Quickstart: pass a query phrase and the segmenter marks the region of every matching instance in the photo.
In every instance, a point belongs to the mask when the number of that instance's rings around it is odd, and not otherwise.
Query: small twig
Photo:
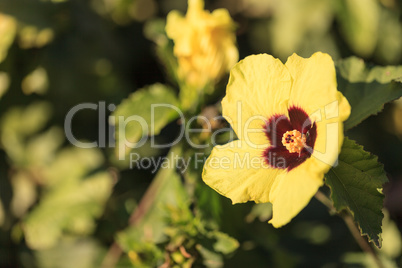
[[[148,210],[149,210],[153,203],[158,185],[152,182],[144,195],[140,203],[136,209],[132,213],[129,219],[129,226],[136,225],[140,221]],[[110,247],[102,263],[101,268],[110,268],[115,267],[120,258],[122,254],[122,250],[115,241]]]
[[[358,228],[354,222],[352,215],[348,211],[344,211],[338,214],[344,221],[350,232],[354,238],[357,243],[363,251],[371,255],[374,259],[376,263],[379,268],[384,268],[383,264],[376,253],[366,239],[362,237]],[[332,202],[325,194],[319,191],[315,194],[315,198],[323,204],[329,209],[331,214],[335,214],[336,210]]]
[[[100,267],[103,268],[108,268],[115,267],[116,264],[120,258],[121,254],[122,256],[122,251],[118,244],[115,242],[114,242],[109,249],[104,258]]]
[[[341,216],[349,229],[354,238],[364,252],[371,254],[379,268],[384,268],[384,266],[376,253],[367,241],[367,240],[363,238],[360,234],[360,232],[355,224],[353,219],[350,213],[342,213]]]
[[[322,203],[328,208],[331,215],[332,215],[336,214],[336,210],[332,202],[325,194],[320,191],[319,191],[315,194],[315,198]]]
[[[146,214],[154,204],[155,200],[157,197],[161,188],[164,184],[168,183],[169,176],[166,176],[165,173],[161,174],[158,174],[153,180],[142,197],[140,202],[136,209],[131,213],[128,224],[131,226],[135,226],[139,224]],[[120,258],[123,253],[122,249],[119,246],[115,241],[110,247],[101,265],[101,268],[112,268],[116,265]],[[174,156],[179,154],[180,147],[173,147],[168,155],[171,154],[171,157],[174,158]]]
[[[149,210],[153,203],[157,189],[158,189],[159,185],[152,182],[151,184],[142,198],[140,203],[136,209],[132,213],[129,219],[129,226],[136,225],[140,221],[148,210]],[[110,268],[115,267],[120,258],[122,254],[122,250],[115,241],[110,247],[102,263],[101,268]]]

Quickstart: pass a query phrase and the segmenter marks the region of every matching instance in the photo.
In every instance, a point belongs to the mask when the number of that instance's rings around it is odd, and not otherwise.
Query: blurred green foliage
[[[134,143],[143,137],[149,137],[144,147],[126,151],[167,161],[177,161],[173,155],[181,155],[192,161],[188,169],[174,170],[171,166],[156,173],[138,167],[117,159],[115,147],[81,149],[73,146],[66,139],[63,129],[65,116],[74,105],[87,102],[94,103],[120,104],[115,111],[107,110],[104,118],[99,118],[99,110],[81,110],[72,119],[73,133],[80,141],[97,141],[102,120],[107,123],[107,117],[138,115],[151,119],[145,111],[154,103],[168,103],[184,107],[185,114],[201,114],[207,118],[219,115],[219,100],[224,95],[225,79],[217,85],[214,93],[201,96],[185,90],[180,91],[175,72],[177,63],[172,53],[173,44],[164,33],[165,17],[173,9],[186,10],[186,0],[47,0],[1,0],[0,6],[0,267],[131,267],[314,267],[373,266],[375,262],[363,253],[340,218],[330,216],[326,208],[314,200],[287,226],[277,230],[267,224],[272,212],[269,204],[243,204],[235,206],[201,182],[202,162],[197,162],[197,153],[208,154],[212,147],[211,137],[204,133],[191,133],[191,140],[206,149],[194,149],[184,142],[172,148],[151,149],[149,134],[161,145],[174,140],[185,122],[181,122],[174,111],[159,109],[154,118],[159,124],[146,134],[129,125],[125,133]],[[383,247],[375,250],[387,268],[402,266],[401,232],[402,224],[401,180],[402,176],[402,132],[398,126],[401,121],[399,105],[393,103],[385,106],[385,110],[377,116],[369,116],[380,111],[384,103],[398,97],[391,80],[402,76],[401,67],[374,67],[370,65],[402,65],[402,0],[272,0],[266,1],[244,0],[205,1],[208,9],[227,7],[237,24],[237,40],[241,59],[250,54],[269,53],[285,61],[294,52],[306,57],[319,50],[339,59],[355,55],[364,59],[368,64],[356,58],[339,61],[337,65],[339,87],[354,107],[353,115],[346,125],[347,135],[378,156],[388,174],[392,189],[386,199],[386,210],[382,229]],[[224,144],[232,133],[228,129],[216,138]],[[191,122],[190,127],[203,130],[203,122]],[[215,128],[229,128],[225,122],[218,121]],[[364,97],[371,106],[358,107]],[[322,191],[328,194],[330,189],[324,187]]]

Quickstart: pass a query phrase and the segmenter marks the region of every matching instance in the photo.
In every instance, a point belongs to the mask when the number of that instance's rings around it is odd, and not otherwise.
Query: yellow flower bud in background
[[[166,28],[166,33],[174,42],[174,54],[178,60],[178,68],[177,72],[178,78],[188,86],[199,89],[203,89],[209,84],[214,84],[226,73],[231,69],[238,60],[238,51],[235,44],[236,40],[235,33],[235,24],[226,9],[218,9],[211,12],[204,10],[204,2],[201,0],[189,0],[187,13],[184,17],[177,11],[172,11],[168,14]]]

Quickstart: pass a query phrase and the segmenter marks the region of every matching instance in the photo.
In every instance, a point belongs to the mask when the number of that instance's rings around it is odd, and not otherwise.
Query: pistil
[[[291,130],[293,131],[288,131],[284,133],[282,139],[282,143],[290,153],[300,153],[303,148],[305,147],[306,141],[306,135],[301,133],[300,132],[296,130]]]

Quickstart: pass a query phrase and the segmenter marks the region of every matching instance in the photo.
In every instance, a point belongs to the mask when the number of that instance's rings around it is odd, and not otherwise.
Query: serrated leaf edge
[[[347,211],[353,216],[353,220],[355,224],[357,224],[358,227],[361,235],[363,236],[363,235],[367,237],[368,241],[373,243],[378,249],[381,249],[382,245],[382,224],[381,227],[381,233],[377,235],[378,239],[378,245],[375,240],[370,238],[370,237],[366,232],[365,234],[360,226],[360,225],[356,220],[355,222],[354,213],[349,207],[345,206],[340,206],[340,207],[339,211],[335,206],[332,196],[333,195],[333,191],[332,187],[325,182],[327,178],[325,178],[324,182],[326,186],[330,189],[330,198],[333,206],[338,213],[339,213],[343,210]],[[377,163],[384,169],[384,165],[379,161],[378,160],[378,156],[375,155],[368,151],[364,150],[364,146],[361,145],[350,139],[346,137],[345,136],[345,140],[348,140],[354,142],[357,147],[367,153],[371,156],[373,156]],[[381,188],[377,188],[377,192],[378,191],[383,195],[384,195],[382,191],[383,187]],[[331,169],[327,172],[332,172],[332,167]],[[384,216],[383,212],[381,210],[381,214]]]

